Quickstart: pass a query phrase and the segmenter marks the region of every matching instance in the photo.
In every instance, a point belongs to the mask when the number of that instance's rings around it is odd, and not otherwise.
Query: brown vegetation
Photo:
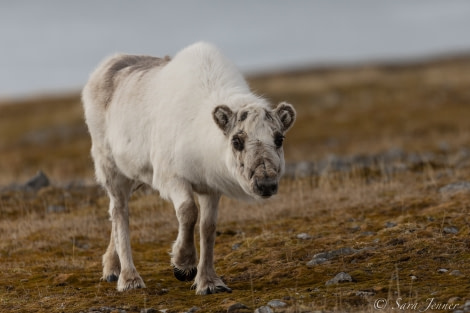
[[[298,112],[298,121],[286,139],[286,162],[310,161],[317,162],[332,155],[345,156],[378,154],[395,148],[419,154],[431,153],[445,159],[437,166],[431,162],[423,162],[417,167],[400,171],[367,170],[359,167],[346,171],[328,170],[312,176],[283,179],[279,194],[274,200],[258,204],[247,204],[224,198],[221,205],[215,252],[217,271],[234,291],[230,294],[195,296],[188,283],[178,282],[173,276],[168,253],[178,230],[172,206],[148,190],[139,190],[131,200],[131,232],[135,263],[148,288],[118,294],[114,284],[99,281],[101,274],[101,256],[105,250],[110,231],[107,213],[107,198],[101,189],[94,184],[89,141],[78,96],[44,98],[0,105],[0,258],[0,310],[12,312],[87,312],[92,308],[115,308],[137,313],[144,308],[182,312],[198,306],[200,312],[225,312],[233,303],[242,303],[253,310],[274,299],[280,299],[288,305],[275,310],[288,312],[331,311],[374,311],[374,302],[381,298],[389,300],[389,310],[396,306],[395,299],[424,306],[429,297],[440,303],[457,303],[461,306],[469,299],[470,255],[470,188],[441,189],[452,183],[470,181],[470,58],[461,58],[406,66],[374,66],[274,74],[251,78],[253,89],[275,101],[286,100],[294,104]],[[36,192],[23,190],[12,185],[24,182],[41,168],[52,180],[52,185]],[[353,252],[336,255],[322,264],[307,266],[317,253],[336,251],[346,247]],[[340,272],[349,273],[354,281],[331,285],[324,284]]]

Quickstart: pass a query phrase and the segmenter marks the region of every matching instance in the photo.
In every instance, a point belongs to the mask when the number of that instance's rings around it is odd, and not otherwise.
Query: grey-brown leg
[[[203,295],[221,292],[229,292],[233,291],[228,287],[225,284],[215,272],[213,259],[214,255],[214,248],[216,233],[216,227],[218,208],[218,204],[220,197],[218,194],[202,194],[198,196],[201,214],[200,223],[200,258],[197,270],[197,275],[195,279],[194,286],[197,294]]]
[[[103,274],[102,279],[103,281],[112,282],[118,281],[120,273],[120,264],[119,257],[117,253],[115,248],[113,227],[111,231],[110,241],[106,252],[103,256],[102,263],[103,261]]]
[[[106,186],[110,200],[110,206],[109,211],[112,224],[112,236],[114,242],[109,244],[108,249],[104,256],[105,259],[103,271],[103,277],[113,279],[113,274],[109,272],[109,268],[115,268],[117,261],[120,263],[120,271],[117,286],[117,291],[122,291],[139,288],[145,288],[145,284],[134,266],[130,242],[129,217],[128,201],[134,183],[119,173],[115,173],[107,179]],[[116,256],[112,253],[113,247],[118,258],[116,261]]]
[[[190,195],[186,192],[186,196],[181,195],[173,199],[174,204],[179,225],[177,238],[172,248],[171,259],[171,263],[174,268],[174,274],[176,278],[182,281],[192,281],[196,275],[197,254],[194,241],[194,230],[198,215],[198,210],[194,201]]]

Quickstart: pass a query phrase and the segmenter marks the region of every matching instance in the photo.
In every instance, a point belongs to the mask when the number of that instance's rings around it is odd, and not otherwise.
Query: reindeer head
[[[282,102],[273,110],[264,107],[247,105],[235,113],[228,106],[220,105],[213,110],[213,117],[215,122],[225,135],[229,149],[227,164],[245,192],[255,198],[268,198],[277,193],[280,178],[284,171],[284,164],[283,141],[286,133],[294,123],[296,114],[294,109],[290,104]]]

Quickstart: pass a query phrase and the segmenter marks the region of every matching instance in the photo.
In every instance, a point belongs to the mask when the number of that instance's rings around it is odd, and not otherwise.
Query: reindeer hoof
[[[194,280],[194,279],[196,276],[197,272],[197,268],[192,268],[188,270],[183,270],[176,267],[173,267],[174,276],[179,280],[185,282]]]
[[[110,283],[110,282],[114,282],[118,281],[118,276],[114,275],[116,274],[112,274],[108,276],[105,279],[106,281]]]

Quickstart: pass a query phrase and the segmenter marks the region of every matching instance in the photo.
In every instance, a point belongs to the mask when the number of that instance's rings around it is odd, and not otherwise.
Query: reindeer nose
[[[277,193],[278,188],[278,184],[276,179],[265,178],[265,179],[256,180],[256,187],[258,191],[261,196],[266,198],[271,196]]]

